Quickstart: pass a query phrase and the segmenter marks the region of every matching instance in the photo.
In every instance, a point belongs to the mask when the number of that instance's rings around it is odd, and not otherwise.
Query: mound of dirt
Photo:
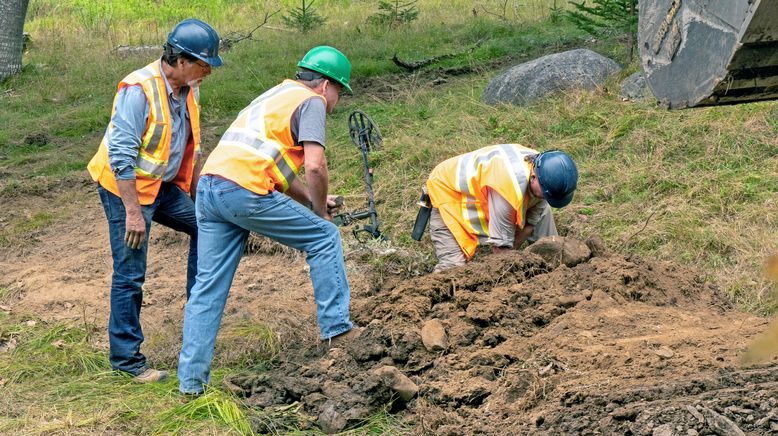
[[[456,269],[388,284],[378,294],[355,300],[352,312],[357,324],[367,326],[361,335],[342,348],[305,348],[287,351],[277,366],[262,374],[244,374],[227,379],[224,383],[254,406],[263,407],[301,402],[306,412],[317,417],[323,431],[336,432],[364,419],[387,405],[418,430],[444,434],[506,434],[506,428],[513,434],[603,433],[608,434],[739,434],[743,430],[760,435],[778,427],[778,387],[774,382],[778,369],[771,368],[743,371],[736,369],[740,350],[764,327],[765,320],[735,311],[717,293],[716,287],[691,270],[674,265],[592,251],[598,255],[571,267],[564,262],[550,262],[528,251],[491,256]]]

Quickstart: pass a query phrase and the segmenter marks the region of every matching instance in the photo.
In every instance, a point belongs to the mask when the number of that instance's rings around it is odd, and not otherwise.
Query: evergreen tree
[[[574,9],[566,12],[564,16],[578,28],[596,37],[604,37],[615,36],[621,38],[626,38],[628,57],[631,62],[636,37],[638,18],[638,0],[593,0],[589,2],[582,0],[580,2],[570,1]]]

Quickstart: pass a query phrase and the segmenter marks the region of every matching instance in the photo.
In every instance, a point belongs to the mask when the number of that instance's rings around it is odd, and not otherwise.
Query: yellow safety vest
[[[325,99],[306,86],[293,80],[286,80],[256,98],[252,103],[241,111],[238,116],[221,138],[217,146],[209,156],[201,173],[216,175],[228,179],[245,188],[261,196],[275,190],[285,192],[300,170],[304,162],[303,146],[295,143],[291,129],[291,119],[297,108],[306,100],[313,97]]]
[[[433,206],[438,209],[445,224],[452,233],[468,259],[473,256],[479,241],[489,238],[488,227],[489,218],[488,203],[488,189],[493,189],[516,209],[516,223],[519,228],[524,227],[528,202],[526,197],[529,187],[531,164],[525,160],[526,156],[537,154],[537,151],[517,144],[502,144],[482,148],[444,161],[434,168],[427,181],[428,192]]]
[[[150,108],[145,131],[142,137],[135,168],[137,193],[141,206],[153,203],[159,191],[168,163],[171,141],[172,118],[170,113],[167,90],[161,70],[161,61],[158,60],[130,74],[119,83],[113,105],[112,118],[115,113],[118,94],[121,89],[128,86],[141,85],[147,98]],[[191,87],[186,103],[190,121],[191,132],[178,173],[172,182],[181,187],[185,192],[189,192],[194,168],[197,160],[200,156],[199,87]],[[120,196],[114,174],[110,166],[107,144],[114,126],[110,123],[97,151],[89,163],[87,168],[92,178],[107,190]]]

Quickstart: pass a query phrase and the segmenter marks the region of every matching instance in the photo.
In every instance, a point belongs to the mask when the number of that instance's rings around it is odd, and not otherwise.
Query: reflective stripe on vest
[[[503,144],[484,148],[466,154],[460,157],[457,167],[457,188],[466,197],[462,205],[462,214],[471,227],[473,233],[481,239],[489,237],[488,228],[488,217],[484,209],[483,199],[479,200],[476,195],[475,189],[472,185],[484,165],[488,165],[492,159],[499,158],[501,163],[507,165],[510,176],[510,182],[515,192],[524,192],[527,185],[527,166],[522,157],[519,156],[512,145]],[[537,153],[527,148],[531,154]]]
[[[427,186],[433,206],[438,208],[446,225],[455,237],[467,258],[472,257],[478,244],[489,238],[488,225],[489,221],[488,198],[488,191],[493,190],[505,199],[516,211],[516,223],[521,229],[524,225],[527,203],[525,196],[529,188],[530,165],[524,158],[538,152],[516,144],[502,144],[483,148],[447,160],[439,164],[430,175]]]
[[[287,80],[262,94],[241,111],[236,119],[224,134],[204,166],[202,173],[218,175],[228,179],[261,196],[273,190],[286,191],[304,164],[304,153],[301,145],[295,144],[291,131],[291,118],[301,103],[311,98],[323,98],[304,85],[291,80]]]

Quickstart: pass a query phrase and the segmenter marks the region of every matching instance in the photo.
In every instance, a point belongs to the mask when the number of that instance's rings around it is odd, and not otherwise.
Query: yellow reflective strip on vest
[[[220,142],[223,142],[234,145],[241,145],[261,154],[274,162],[273,169],[279,179],[285,182],[285,189],[292,182],[296,175],[293,166],[290,166],[282,153],[282,146],[274,141],[263,141],[256,137],[256,132],[246,129],[244,132],[236,129],[229,129],[222,137]]]
[[[146,176],[150,178],[157,179],[162,178],[167,168],[167,164],[164,163],[154,162],[145,158],[141,154],[136,161],[136,172]]]
[[[131,77],[138,82],[142,82],[151,78],[154,77],[154,72],[146,67],[142,68],[144,69],[137,70],[130,74],[130,78]]]
[[[158,123],[154,123],[145,137],[142,147],[146,150],[147,153],[154,155],[161,142],[166,124]],[[153,96],[153,101],[148,103],[153,106],[155,112],[151,118],[153,120],[165,120],[165,114],[163,112],[163,105],[158,87],[158,83],[155,79],[151,85]]]
[[[477,167],[475,159],[475,153],[471,152],[461,157],[457,169],[457,181],[459,190],[466,199],[461,211],[462,214],[470,225],[475,235],[482,236],[488,236],[488,226],[484,212],[478,205],[477,199],[473,194],[473,188],[470,184],[474,174],[473,174]]]
[[[260,137],[266,136],[265,126],[266,104],[267,100],[273,97],[276,97],[284,93],[292,91],[302,86],[295,83],[285,83],[277,86],[269,90],[255,99],[246,110],[248,111],[247,121],[247,125],[253,127],[257,132]]]
[[[510,172],[513,176],[511,181],[516,192],[524,193],[527,187],[528,176],[527,171],[527,166],[524,160],[524,156],[536,153],[528,149],[526,151],[522,150],[521,154],[517,154],[516,150],[513,146],[506,144],[497,145],[508,157],[508,162],[512,170]]]

